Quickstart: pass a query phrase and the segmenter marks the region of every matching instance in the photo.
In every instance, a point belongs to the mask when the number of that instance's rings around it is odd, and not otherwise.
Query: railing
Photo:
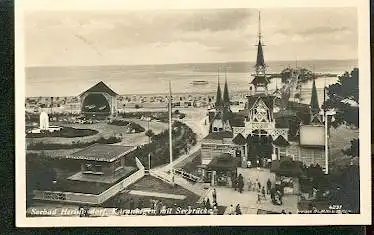
[[[185,171],[181,168],[176,168],[178,169],[172,169],[173,173],[177,174],[181,176],[186,179],[190,180],[194,182],[202,182],[202,179],[201,178],[190,173]]]
[[[51,201],[61,201],[78,203],[95,204],[99,204],[107,200],[119,192],[143,177],[144,175],[144,170],[141,169],[104,191],[98,195],[92,194],[88,194],[72,192],[45,191],[35,190],[33,191],[34,195],[34,199],[46,200]]]

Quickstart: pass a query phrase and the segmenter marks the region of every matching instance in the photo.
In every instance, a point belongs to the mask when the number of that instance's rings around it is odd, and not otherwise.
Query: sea
[[[169,81],[171,81],[173,93],[214,93],[217,88],[217,81],[219,76],[222,86],[226,77],[230,93],[248,91],[249,87],[249,83],[253,78],[251,74],[254,73],[254,62],[228,62],[224,63],[197,63],[175,64],[145,65],[121,65],[99,66],[30,67],[26,67],[26,97],[55,97],[76,96],[83,92],[100,81],[102,81],[117,93],[121,95],[163,94],[168,93],[168,87]],[[302,67],[318,73],[332,73],[340,75],[347,71],[349,72],[354,68],[358,66],[358,60],[303,60],[301,61],[269,61],[267,64],[267,73],[278,73],[288,66],[295,67]],[[338,77],[321,77],[316,80],[316,84],[320,98],[322,98],[324,86],[337,82]],[[306,91],[303,98],[308,99],[311,90],[312,82],[310,81],[302,85],[302,91]],[[281,83],[280,79],[272,79],[269,85],[270,90],[281,87]],[[205,85],[193,85],[192,82],[196,80],[201,80],[209,82]]]

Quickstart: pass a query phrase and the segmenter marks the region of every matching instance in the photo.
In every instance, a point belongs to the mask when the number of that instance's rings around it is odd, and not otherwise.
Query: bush
[[[111,136],[113,137],[106,138],[102,137],[96,140],[88,142],[84,142],[82,143],[78,141],[77,142],[73,142],[70,144],[50,143],[46,143],[38,142],[40,143],[31,144],[26,148],[29,150],[52,150],[67,149],[82,148],[87,147],[96,143],[105,144],[112,144],[116,143],[121,142],[122,138]]]
[[[114,119],[116,120],[112,120],[107,123],[111,125],[123,126],[127,126],[130,122],[129,121]]]
[[[53,137],[71,138],[80,137],[91,136],[96,134],[99,132],[98,131],[90,129],[77,129],[70,127],[64,127],[59,131],[52,132],[41,130],[41,133],[28,133],[26,134],[26,138],[34,138]]]
[[[131,130],[135,130],[135,133],[139,133],[145,131],[145,128],[138,124],[133,122],[132,121],[129,125],[129,127]]]

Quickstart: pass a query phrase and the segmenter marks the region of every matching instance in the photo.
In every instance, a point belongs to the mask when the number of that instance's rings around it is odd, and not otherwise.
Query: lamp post
[[[151,151],[149,152],[148,157],[148,170],[152,169],[151,168]],[[151,136],[149,135],[148,136],[148,145],[150,150],[151,150],[150,148],[151,147],[150,144],[151,140]],[[147,119],[148,123],[148,133],[150,134],[150,130],[149,126],[150,118]]]
[[[173,159],[172,148],[172,102],[171,85],[171,81],[169,81],[169,103],[168,107],[169,115],[169,146],[170,164],[170,168],[171,180],[173,184],[174,182],[174,175],[172,163]]]

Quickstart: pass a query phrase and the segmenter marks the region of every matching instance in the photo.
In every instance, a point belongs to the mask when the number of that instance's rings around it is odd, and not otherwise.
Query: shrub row
[[[87,142],[80,142],[79,140],[75,142],[74,141],[70,144],[50,143],[42,143],[42,142],[30,144],[27,148],[27,149],[32,150],[53,150],[66,149],[83,148],[91,145],[96,143],[103,144],[112,144],[120,142],[123,138],[112,136],[107,138],[101,137],[98,139],[93,141]]]

